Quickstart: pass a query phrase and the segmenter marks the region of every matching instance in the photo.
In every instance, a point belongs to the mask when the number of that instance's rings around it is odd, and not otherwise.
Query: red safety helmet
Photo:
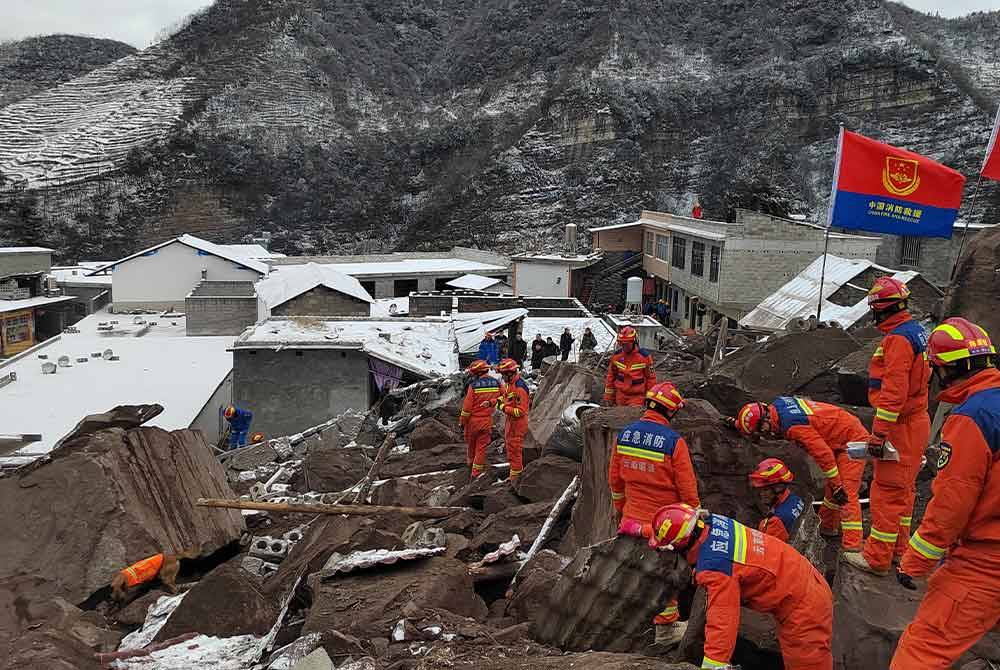
[[[687,548],[696,527],[704,522],[700,520],[698,510],[684,503],[676,503],[662,507],[654,514],[652,522],[652,534],[648,541],[649,548],[664,548],[675,550]]]
[[[250,438],[250,444],[256,444],[264,442],[265,438],[264,433],[260,432],[254,432]]]
[[[232,405],[226,407],[223,413],[224,418],[228,419],[232,419],[236,414],[236,408]]]
[[[675,412],[685,406],[684,400],[676,386],[672,382],[666,381],[657,384],[646,393],[646,407],[649,409],[663,408],[671,412]]]
[[[889,276],[877,278],[867,295],[869,310],[879,312],[888,310],[896,305],[905,301],[910,297],[910,291],[906,284],[899,280]]]
[[[752,488],[761,488],[778,484],[788,484],[794,481],[794,475],[784,462],[776,458],[767,458],[759,463],[754,471],[749,476]]]
[[[634,343],[637,339],[638,336],[636,330],[631,326],[625,326],[618,332],[617,340],[619,344],[630,343]]]
[[[766,404],[759,402],[752,402],[744,405],[739,411],[736,418],[736,426],[741,433],[749,436],[759,431],[764,418],[768,416],[769,410]]]
[[[519,370],[517,362],[510,358],[505,358],[498,364],[497,370],[501,373],[515,374]]]
[[[488,363],[482,360],[475,360],[467,367],[467,372],[475,376],[481,376],[485,374],[489,371],[489,367]]]
[[[945,366],[952,365],[959,361],[981,356],[990,356],[996,354],[996,348],[992,343],[988,334],[983,328],[961,317],[952,317],[947,319],[933,330],[929,338],[927,350],[931,365],[938,366]]]

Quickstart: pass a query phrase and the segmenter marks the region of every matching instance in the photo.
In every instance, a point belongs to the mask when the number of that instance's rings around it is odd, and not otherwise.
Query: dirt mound
[[[575,476],[579,474],[581,467],[580,463],[565,457],[553,454],[547,454],[527,465],[514,486],[514,490],[517,495],[531,502],[538,502],[554,500],[560,496]]]
[[[356,447],[345,448],[322,442],[318,442],[311,445],[300,469],[291,481],[293,490],[301,492],[315,491],[320,492],[338,492],[353,486],[365,476],[372,464],[371,458],[374,454],[368,449]]]
[[[484,670],[562,670],[569,668],[576,670],[696,670],[696,666],[684,663],[679,664],[665,663],[660,659],[637,655],[600,652],[589,652],[547,657],[536,657],[525,659],[512,659],[484,663],[480,661],[473,665],[461,665],[455,667],[474,667]]]
[[[39,575],[47,582],[45,593],[79,603],[108,584],[115,574],[131,563],[161,551],[195,550],[207,555],[237,539],[245,527],[238,511],[194,507],[196,498],[228,498],[233,496],[220,463],[214,458],[200,431],[184,430],[169,432],[149,426],[127,430],[116,426],[71,439],[52,452],[51,461],[24,468],[0,480],[0,536],[0,579],[21,575]]]
[[[419,609],[438,608],[479,620],[486,619],[487,607],[473,589],[473,583],[464,564],[454,559],[441,557],[395,564],[355,574],[342,575],[323,581],[316,579],[310,581],[313,599],[302,633],[334,630],[361,638],[388,637],[393,626],[403,615],[404,607],[411,603]]]
[[[426,450],[442,444],[451,444],[463,441],[460,433],[450,428],[440,421],[432,417],[428,417],[420,420],[420,421],[409,436],[409,446],[411,450],[416,451]]]

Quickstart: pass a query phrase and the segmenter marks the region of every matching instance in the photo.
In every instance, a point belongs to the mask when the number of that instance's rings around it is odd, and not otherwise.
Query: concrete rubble
[[[288,436],[216,457],[195,431],[165,431],[140,425],[155,408],[121,408],[87,420],[49,458],[0,478],[1,532],[12,539],[0,548],[0,651],[1,667],[90,668],[110,667],[152,670],[199,667],[251,670],[492,668],[675,669],[698,667],[703,644],[704,596],[692,587],[690,569],[674,557],[650,551],[638,540],[618,536],[606,475],[617,430],[639,417],[642,408],[601,408],[604,358],[594,355],[577,364],[550,361],[534,392],[523,474],[511,485],[499,426],[488,450],[489,469],[471,482],[458,420],[464,380],[456,375],[395,390],[369,413],[351,412]],[[703,506],[754,526],[761,518],[746,475],[763,457],[780,456],[796,474],[795,491],[809,503],[821,496],[821,478],[802,450],[781,440],[747,441],[719,421],[747,399],[812,390],[823,400],[865,400],[854,388],[869,341],[855,333],[815,329],[748,344],[707,373],[711,343],[692,341],[688,349],[656,353],[658,377],[677,381],[689,401],[674,423],[691,448]],[[816,513],[807,511],[794,546],[835,583],[838,668],[883,667],[917,600],[897,586],[838,569],[836,545],[819,536]],[[123,605],[111,604],[106,585],[122,566],[156,552],[195,549],[196,558],[182,560],[177,596],[157,583],[137,589]],[[773,621],[744,611],[735,660],[746,670],[781,668]],[[345,516],[196,507],[196,498],[327,505],[341,503],[379,506],[384,512]],[[653,645],[651,618],[669,596],[677,596],[690,627],[677,654],[663,658]],[[962,662],[1000,657],[991,635]],[[443,519],[412,518],[422,507],[457,508]],[[378,459],[379,448],[391,431],[396,438]],[[545,524],[551,534],[532,547]]]

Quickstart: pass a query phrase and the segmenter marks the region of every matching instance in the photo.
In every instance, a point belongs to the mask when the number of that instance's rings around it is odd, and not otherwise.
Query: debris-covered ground
[[[516,485],[510,485],[500,424],[488,451],[490,469],[471,483],[458,418],[464,382],[459,376],[428,381],[398,390],[368,413],[351,412],[291,436],[217,456],[197,431],[166,431],[142,426],[157,407],[123,407],[88,419],[47,458],[1,477],[0,657],[8,668],[308,670],[490,669],[664,670],[697,667],[702,655],[705,597],[694,590],[687,566],[630,538],[617,538],[607,482],[608,459],[616,431],[641,413],[639,408],[599,408],[605,360],[596,356],[579,364],[557,363],[529,379],[534,401],[525,446],[526,468]],[[800,448],[779,440],[748,441],[721,426],[720,418],[751,398],[767,400],[780,393],[805,393],[821,401],[859,402],[850,378],[870,339],[839,331],[817,330],[746,345],[709,371],[710,342],[656,354],[658,378],[676,380],[690,402],[673,424],[689,443],[704,507],[755,525],[760,519],[746,475],[764,457],[781,456],[796,473],[796,491],[810,504],[821,495],[821,477]],[[896,640],[920,600],[894,583],[838,569],[837,545],[819,537],[817,516],[808,512],[795,544],[835,585],[835,660],[840,670],[886,667]],[[182,554],[176,594],[159,582],[131,589],[124,602],[114,602],[109,584],[123,566],[158,552]],[[735,662],[747,670],[782,668],[771,620],[744,610]],[[653,644],[652,615],[675,593],[691,623],[680,649],[666,656]],[[965,660],[1000,659],[996,637],[988,636]],[[930,470],[922,476],[922,504],[926,501]]]

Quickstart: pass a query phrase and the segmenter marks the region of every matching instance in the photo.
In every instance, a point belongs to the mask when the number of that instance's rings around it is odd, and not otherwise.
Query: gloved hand
[[[736,418],[728,416],[724,416],[720,418],[720,422],[723,426],[731,429],[738,430]]]
[[[833,488],[831,498],[832,502],[839,506],[845,506],[848,502],[848,496],[845,489],[842,485]]]
[[[885,452],[884,448],[886,440],[885,436],[872,433],[868,439],[868,453],[874,458],[879,459],[883,458]]]
[[[643,535],[642,523],[635,519],[629,518],[622,518],[617,533],[620,535],[627,535],[637,537],[642,537]]]
[[[918,588],[914,582],[913,577],[897,569],[896,576],[899,583],[905,588],[909,590],[915,590]]]

